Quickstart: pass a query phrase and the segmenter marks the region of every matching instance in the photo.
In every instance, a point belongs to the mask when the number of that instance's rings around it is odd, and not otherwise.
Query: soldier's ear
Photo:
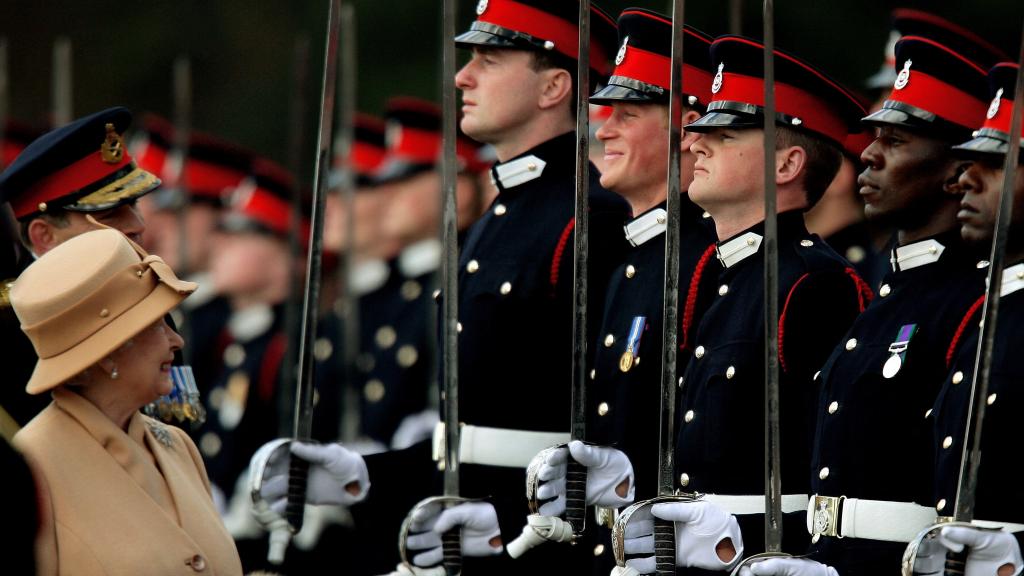
[[[554,108],[566,105],[567,100],[572,98],[573,90],[573,83],[572,78],[567,70],[560,68],[551,68],[542,71],[542,83],[538,101],[538,107],[543,110]]]
[[[951,163],[951,170],[946,176],[943,185],[943,189],[946,193],[958,196],[964,195],[965,191],[960,182],[960,177],[970,166],[972,162],[966,161],[956,160]]]
[[[27,236],[31,244],[30,248],[34,254],[41,255],[47,252],[61,242],[57,236],[54,224],[47,219],[43,218],[33,218],[28,225]]]
[[[682,117],[681,125],[683,129],[680,140],[680,147],[683,153],[688,152],[690,147],[701,135],[700,133],[686,131],[684,127],[694,122],[701,117],[701,114],[695,110],[686,110]]]
[[[807,161],[807,152],[800,146],[791,146],[778,149],[776,153],[776,184],[780,186],[794,183],[797,179],[802,177]]]

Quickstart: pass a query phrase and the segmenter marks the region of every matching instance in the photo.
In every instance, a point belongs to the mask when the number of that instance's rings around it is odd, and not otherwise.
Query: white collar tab
[[[541,176],[546,165],[545,161],[534,155],[529,155],[494,166],[494,172],[500,182],[502,188],[506,189],[514,187],[533,180]]]
[[[722,244],[717,247],[717,257],[727,269],[746,258],[758,252],[761,243],[763,239],[762,235],[752,232],[748,232]]]
[[[398,268],[406,278],[415,278],[434,271],[439,268],[442,252],[442,247],[439,240],[431,238],[416,243],[409,246],[398,256]]]
[[[657,209],[651,210],[636,218],[624,226],[625,236],[628,242],[634,247],[639,246],[663,233],[666,229],[667,215],[667,210],[658,207]]]
[[[934,239],[930,239],[897,247],[893,250],[890,260],[893,271],[906,270],[930,264],[938,261],[945,249],[944,245]]]

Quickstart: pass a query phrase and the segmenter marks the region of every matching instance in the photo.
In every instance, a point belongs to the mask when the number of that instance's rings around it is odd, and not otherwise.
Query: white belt
[[[541,432],[485,427],[460,424],[460,446],[459,457],[460,463],[508,467],[526,468],[531,460],[540,451],[555,445],[567,443],[570,439],[569,432]],[[433,436],[433,457],[435,461],[442,462],[445,452],[445,426],[442,421],[435,428]]]
[[[935,509],[913,503],[870,500],[852,498],[823,496],[815,495],[807,504],[807,529],[814,536],[829,536],[843,538],[856,538],[905,543],[912,541],[920,531],[936,523],[937,517]]]
[[[1018,532],[1024,532],[1024,524],[1020,524],[1005,522],[995,521],[977,520],[971,520],[971,524],[981,527],[986,528],[1001,529],[1007,532],[1015,533]]]
[[[741,515],[764,514],[766,510],[766,500],[764,495],[732,495],[706,494],[701,496],[701,500],[713,503],[734,515]],[[791,513],[805,511],[808,505],[809,496],[805,494],[793,494],[789,495],[781,495],[782,513]]]

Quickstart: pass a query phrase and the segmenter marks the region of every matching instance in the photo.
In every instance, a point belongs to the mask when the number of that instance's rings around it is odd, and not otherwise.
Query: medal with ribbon
[[[890,358],[885,362],[882,372],[884,377],[888,379],[894,378],[901,368],[910,342],[917,330],[917,324],[902,325],[898,333],[895,341],[891,343],[888,349],[891,354]]]
[[[625,352],[620,356],[619,366],[620,370],[624,373],[628,372],[639,360],[637,353],[646,321],[646,317],[642,316],[637,316],[633,318]]]

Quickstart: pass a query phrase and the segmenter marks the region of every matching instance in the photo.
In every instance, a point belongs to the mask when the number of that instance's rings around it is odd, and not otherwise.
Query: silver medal
[[[884,363],[882,374],[887,379],[891,379],[898,373],[902,366],[902,357],[898,354],[894,354]]]

